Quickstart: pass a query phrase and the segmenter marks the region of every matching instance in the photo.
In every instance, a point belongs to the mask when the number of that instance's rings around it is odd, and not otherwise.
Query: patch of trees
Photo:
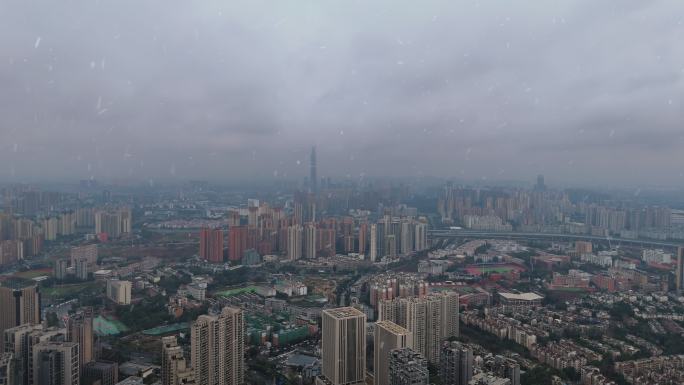
[[[179,287],[183,284],[188,284],[192,282],[191,276],[182,273],[178,275],[164,276],[160,279],[159,286],[165,290],[166,290],[167,294],[172,294],[176,293]]]
[[[139,303],[130,305],[122,305],[116,306],[115,311],[116,317],[132,331],[138,331],[155,327],[169,322],[173,320],[172,316],[168,314],[166,307],[166,298],[160,295],[150,298],[146,298]]]

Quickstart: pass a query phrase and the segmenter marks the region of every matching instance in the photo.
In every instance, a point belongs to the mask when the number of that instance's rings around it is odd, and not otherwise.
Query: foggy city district
[[[679,0],[572,0],[497,2],[492,0],[250,1],[70,0],[50,3],[0,0],[0,385],[684,385],[684,59],[684,4]]]

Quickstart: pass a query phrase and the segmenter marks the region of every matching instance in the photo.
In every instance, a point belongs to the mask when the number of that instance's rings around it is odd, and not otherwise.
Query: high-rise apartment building
[[[593,246],[592,242],[588,241],[575,241],[575,252],[577,255],[590,254],[593,252]]]
[[[245,343],[244,338],[244,316],[242,310],[235,308],[225,307],[219,315],[200,315],[191,328],[191,360],[195,380],[198,385],[239,385],[243,383],[245,367],[244,356]]]
[[[208,261],[214,263],[223,263],[223,231],[219,229],[204,228],[200,230],[199,243],[199,255],[202,260]]]
[[[82,281],[84,281],[88,280],[89,276],[88,260],[86,259],[78,259],[74,267],[75,273],[76,278]]]
[[[4,353],[0,352],[0,385],[15,385],[14,372],[14,357],[12,353]]]
[[[129,281],[124,281],[116,279],[111,279],[107,281],[106,293],[108,298],[114,302],[120,305],[130,305],[131,301],[131,293],[132,283]]]
[[[434,363],[438,362],[441,342],[446,339],[458,336],[458,294],[453,292],[445,292],[422,297],[396,298],[392,300],[386,300],[380,301],[379,310],[379,320],[389,320],[408,329],[413,335],[414,350],[423,355],[429,362]]]
[[[415,231],[414,240],[414,251],[420,251],[428,249],[427,240],[427,235],[428,227],[427,223],[421,222],[417,222],[414,227],[414,233]]]
[[[117,238],[131,233],[132,229],[132,214],[130,208],[118,208],[114,209],[108,209],[95,212],[94,218],[95,226],[95,233],[100,234],[105,233],[110,238]]]
[[[317,383],[332,385],[346,385],[363,384],[365,380],[366,364],[366,350],[365,331],[366,315],[359,310],[351,307],[334,308],[322,311],[322,376],[317,379]]]
[[[241,219],[240,218],[240,214],[239,210],[233,209],[232,209],[228,211],[228,224],[229,228],[237,226],[240,226]]]
[[[420,354],[409,348],[391,350],[389,358],[389,385],[429,385],[429,373],[427,360]]]
[[[62,329],[44,329],[42,325],[37,325],[25,324],[5,330],[3,334],[4,348],[4,352],[12,353],[14,357],[15,380],[15,384],[20,385],[27,385],[34,384],[33,377],[33,346],[41,342],[53,340],[64,340],[66,336],[66,331]]]
[[[308,259],[312,259],[316,258],[316,253],[318,249],[317,236],[317,229],[314,223],[308,223],[304,226],[303,235],[303,256]]]
[[[85,364],[85,365],[82,369],[82,379],[81,384],[86,385],[98,384],[101,385],[114,385],[118,384],[118,365],[116,362],[106,361],[93,361]]]
[[[19,260],[23,259],[25,254],[24,251],[24,241],[20,240],[6,240],[4,241],[0,241],[0,266],[5,265],[12,264]]]
[[[397,247],[396,236],[393,234],[388,234],[384,237],[385,241],[384,254],[383,256],[388,256],[392,258],[397,256]]]
[[[288,234],[288,238],[287,245],[288,251],[287,255],[289,260],[296,260],[301,259],[302,255],[302,247],[303,229],[301,225],[297,224],[289,227],[287,232]]]
[[[80,373],[78,344],[73,342],[59,342],[48,341],[39,343],[33,347],[33,383],[29,385],[80,385]]]
[[[374,340],[374,363],[373,367],[374,373],[374,385],[390,385],[389,366],[390,352],[396,349],[407,348],[413,348],[413,340],[411,332],[405,328],[398,325],[391,321],[386,320],[375,323]]]
[[[370,229],[370,243],[369,258],[371,262],[375,262],[377,260],[378,254],[378,233],[377,224],[371,224]]]
[[[368,227],[368,223],[362,223],[359,225],[358,234],[358,245],[357,252],[362,255],[365,255],[367,250]]]
[[[98,247],[96,243],[87,245],[72,247],[70,251],[70,262],[72,267],[76,268],[78,260],[86,260],[89,268],[91,269],[97,264],[98,254]]]
[[[443,292],[432,295],[440,300],[441,312],[441,319],[442,325],[441,329],[442,333],[441,337],[443,341],[452,337],[460,337],[459,319],[460,301],[458,292]]]
[[[684,291],[684,246],[679,246],[677,252],[677,259],[676,264],[675,281],[676,279],[675,285],[678,292]]]
[[[178,344],[175,336],[162,337],[162,352],[161,375],[161,385],[178,385],[194,383],[194,372],[189,366],[183,355],[183,350]]]
[[[473,350],[465,344],[458,342],[450,342],[444,344],[441,350],[441,354],[439,363],[440,377],[443,385],[468,385],[473,375]]]
[[[57,239],[59,223],[58,217],[51,217],[49,218],[44,218],[42,221],[42,228],[45,241],[53,241]]]
[[[59,259],[55,261],[54,269],[53,273],[56,280],[60,281],[65,279],[67,275],[68,264],[68,260],[66,259]]]
[[[85,368],[86,364],[94,360],[94,350],[93,319],[92,308],[87,308],[77,311],[76,313],[69,316],[66,322],[67,330],[67,341],[74,342],[79,345],[79,363],[81,368]]]
[[[244,253],[248,248],[248,226],[240,226],[238,225],[229,227],[229,238],[228,242],[229,242],[228,248],[229,252],[229,260],[234,261],[240,261],[244,257]]]
[[[400,245],[399,250],[402,255],[406,255],[412,252],[414,247],[414,241],[415,233],[412,229],[411,223],[408,221],[402,221],[400,225],[401,229],[400,238]]]
[[[26,284],[16,281],[3,281],[0,287],[0,336],[6,329],[25,324],[36,324],[40,323],[41,319],[40,315],[41,299],[39,288],[34,284]]]

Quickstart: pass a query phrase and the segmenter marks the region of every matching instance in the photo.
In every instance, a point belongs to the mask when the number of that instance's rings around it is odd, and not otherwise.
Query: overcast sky
[[[339,1],[313,0],[284,1],[236,0],[106,0],[50,1],[0,0],[0,180],[113,178],[156,179],[304,178],[310,145],[318,146],[319,176],[401,176],[426,175],[472,179],[532,179],[539,173],[556,183],[684,186],[684,3],[680,0],[560,0],[530,1],[391,0]]]

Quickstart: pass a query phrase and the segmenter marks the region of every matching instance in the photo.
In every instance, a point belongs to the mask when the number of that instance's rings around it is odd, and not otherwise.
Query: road
[[[457,230],[429,230],[428,235],[433,238],[449,238],[472,237],[518,239],[560,239],[581,240],[600,241],[605,242],[610,241],[611,243],[653,247],[662,248],[674,248],[684,245],[684,243],[677,243],[654,240],[614,238],[612,237],[603,237],[587,235],[565,234],[534,233],[514,232],[491,232],[479,231]]]

